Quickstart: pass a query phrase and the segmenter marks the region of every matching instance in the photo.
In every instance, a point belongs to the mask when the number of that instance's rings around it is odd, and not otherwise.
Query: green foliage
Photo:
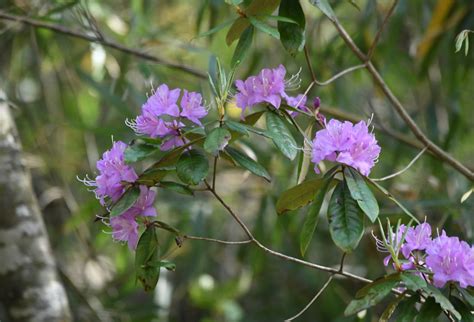
[[[251,47],[254,33],[254,28],[253,26],[249,26],[242,34],[236,47],[233,55],[231,60],[231,64],[232,68],[234,68],[238,66],[244,60],[247,55],[248,52]]]
[[[371,191],[368,187],[362,175],[358,173],[355,169],[348,167],[344,167],[344,177],[350,192],[352,198],[356,200],[358,205],[371,221],[375,222],[379,214],[379,207],[376,199]]]
[[[219,151],[220,151],[226,146],[228,142],[231,138],[231,134],[228,130],[224,128],[219,127],[212,130],[205,139],[203,147],[204,147],[205,151],[213,155],[217,155]]]
[[[279,20],[278,23],[278,29],[280,36],[281,43],[290,54],[294,56],[303,49],[305,42],[305,25],[306,23],[304,14],[299,1],[293,0],[282,0],[279,7],[279,15],[283,17],[287,17],[292,19],[297,22],[296,24]]]
[[[316,194],[321,188],[325,181],[321,178],[317,178],[302,182],[302,183],[291,188],[283,192],[278,199],[276,205],[276,210],[278,214],[283,214],[284,212],[298,209],[310,203],[315,198]]]
[[[111,208],[109,216],[112,217],[118,216],[120,215],[132,207],[140,196],[140,189],[137,187],[133,186],[128,189],[115,204]]]
[[[267,112],[266,115],[267,130],[278,149],[288,158],[292,160],[296,157],[297,153],[297,144],[291,133],[288,129],[285,124],[284,118],[274,112]]]
[[[225,152],[239,165],[244,168],[256,175],[262,177],[268,181],[272,180],[271,179],[270,175],[266,169],[261,165],[244,154],[237,150],[229,146],[225,148]]]
[[[196,185],[206,178],[209,170],[209,165],[207,157],[202,153],[197,150],[193,149],[182,154],[176,164],[176,171],[179,178],[185,183],[193,185]]]
[[[135,258],[135,266],[136,278],[142,285],[145,291],[153,291],[159,279],[160,271],[160,247],[157,234],[156,229],[153,225],[149,225],[140,238],[137,246]]]

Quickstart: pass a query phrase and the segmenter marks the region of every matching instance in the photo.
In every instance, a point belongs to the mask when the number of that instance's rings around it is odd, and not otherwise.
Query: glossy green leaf
[[[421,277],[410,272],[403,272],[401,275],[401,280],[409,290],[411,290],[415,292],[419,290],[424,289],[427,285],[426,281]]]
[[[160,181],[159,186],[160,187],[166,189],[186,195],[194,195],[194,192],[187,186],[176,182],[168,181]]]
[[[335,244],[345,252],[350,252],[356,248],[364,233],[364,222],[363,213],[354,199],[353,199],[345,182],[341,181],[336,187],[332,195],[328,206],[328,210],[327,214],[328,218],[330,235]]]
[[[278,214],[283,214],[284,212],[294,210],[302,207],[308,204],[315,198],[316,192],[320,189],[324,182],[323,178],[318,178],[305,181],[300,184],[293,187],[283,192],[278,199],[276,205],[276,210]]]
[[[203,147],[209,153],[213,155],[217,155],[219,151],[223,150],[223,149],[228,143],[231,138],[231,134],[226,128],[217,127],[212,130],[205,139]]]
[[[388,295],[391,293],[392,288],[396,286],[399,282],[400,277],[399,274],[393,274],[377,280],[367,285],[356,293],[356,298],[352,300],[346,308],[344,314],[347,316],[354,314],[365,309],[367,309],[377,304],[381,301]]]
[[[132,163],[137,162],[146,158],[150,156],[154,153],[160,150],[158,149],[160,148],[147,144],[134,144],[132,145],[127,147],[125,151],[124,152],[124,159],[126,163]]]
[[[159,278],[160,271],[160,267],[154,264],[159,262],[160,254],[160,249],[156,230],[154,226],[150,225],[146,229],[141,236],[137,246],[135,258],[135,262],[136,278],[142,285],[145,291],[151,291],[155,288]]]
[[[369,188],[366,183],[363,177],[355,169],[348,167],[344,167],[344,176],[348,187],[352,197],[356,200],[359,206],[372,222],[375,222],[379,214],[379,207],[377,201]]]
[[[245,58],[246,57],[248,52],[251,47],[254,33],[254,28],[253,26],[249,26],[242,34],[236,47],[234,51],[234,53],[231,60],[231,66],[232,68],[236,68]]]
[[[267,34],[277,39],[280,39],[280,35],[277,29],[254,17],[250,16],[246,17],[254,27]]]
[[[328,0],[309,0],[312,5],[320,9],[323,13],[325,15],[332,21],[334,21],[336,20],[336,16]]]
[[[240,133],[244,135],[248,135],[249,133],[250,132],[263,136],[270,138],[270,134],[266,133],[266,131],[262,129],[243,123],[234,121],[232,120],[227,120],[226,122],[225,120],[225,125],[231,130]]]
[[[112,207],[110,213],[110,217],[113,217],[118,216],[122,214],[134,205],[140,195],[140,189],[137,187],[130,187],[122,196]]]
[[[299,1],[295,0],[282,0],[279,9],[279,16],[287,17],[297,22],[296,24],[280,20],[278,22],[278,30],[280,34],[280,40],[285,49],[293,56],[303,49],[305,42],[305,17]]]
[[[261,165],[252,159],[245,155],[239,151],[229,146],[224,149],[229,155],[237,164],[253,173],[258,176],[262,177],[268,181],[272,180],[271,179],[270,175],[266,169]]]
[[[271,137],[274,143],[281,152],[292,161],[296,157],[297,153],[297,144],[291,133],[286,126],[284,119],[277,114],[273,112],[266,112],[266,118],[267,130]]]
[[[196,185],[204,179],[205,179],[207,175],[209,170],[209,166],[207,157],[202,153],[194,149],[182,154],[176,164],[176,169],[178,177],[184,182],[188,184]]]

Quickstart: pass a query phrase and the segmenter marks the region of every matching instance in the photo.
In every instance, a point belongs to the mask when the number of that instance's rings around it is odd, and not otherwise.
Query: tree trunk
[[[36,198],[33,191],[29,172],[23,164],[21,154],[21,146],[16,128],[7,104],[0,102],[0,301],[4,307],[8,319],[12,321],[71,321],[70,313],[66,293],[57,275],[55,262]]]

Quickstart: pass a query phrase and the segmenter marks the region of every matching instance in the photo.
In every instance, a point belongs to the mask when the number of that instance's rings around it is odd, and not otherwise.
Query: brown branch
[[[192,67],[174,62],[170,62],[162,58],[152,55],[140,50],[128,47],[119,43],[100,37],[86,34],[70,29],[60,25],[23,16],[13,15],[0,10],[0,19],[12,21],[37,28],[46,29],[59,33],[81,39],[91,42],[98,43],[102,45],[134,56],[155,63],[174,69],[180,70],[199,78],[207,78],[205,73]]]
[[[393,13],[397,5],[398,1],[399,0],[394,0],[394,1],[383,21],[381,26],[378,31],[372,43],[367,55],[367,61],[370,61],[376,46],[377,46],[378,42],[385,27],[389,19]]]

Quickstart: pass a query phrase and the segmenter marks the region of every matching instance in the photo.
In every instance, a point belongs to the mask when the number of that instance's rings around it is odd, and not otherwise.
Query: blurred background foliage
[[[152,87],[165,82],[171,86],[202,91],[208,102],[212,100],[208,82],[182,70],[151,62],[74,37],[0,19],[0,89],[13,110],[26,153],[25,162],[32,172],[35,187],[75,317],[79,321],[275,321],[289,317],[303,308],[325,281],[327,274],[267,256],[252,245],[229,246],[189,240],[179,249],[169,234],[160,237],[168,247],[166,257],[177,264],[176,272],[164,272],[154,294],[146,294],[134,280],[133,256],[125,245],[113,243],[108,228],[93,219],[101,210],[97,201],[76,178],[95,173],[95,162],[111,144],[111,139],[129,141],[133,134],[123,121],[136,115]],[[474,3],[469,0],[443,0],[415,1],[401,0],[388,24],[374,53],[373,62],[414,119],[433,141],[470,167],[474,169],[474,51],[455,53],[455,36],[464,29],[474,29]],[[195,37],[238,14],[222,0],[170,0],[8,1],[0,0],[0,10],[57,24],[90,35],[106,38],[164,59],[206,72],[210,61],[217,57],[228,67],[236,44],[226,46],[226,28],[208,37]],[[277,152],[271,143],[252,136],[242,141],[270,171],[273,177],[271,184],[220,162],[216,187],[249,225],[263,243],[287,254],[299,256],[298,237],[305,209],[277,218],[274,205],[279,193],[296,184],[296,165]],[[460,197],[473,185],[466,178],[426,152],[408,172],[382,184],[420,217],[473,243],[473,196],[461,204]],[[345,112],[367,120],[373,113],[376,126],[400,133],[417,142],[364,70],[358,70],[324,87],[313,87],[308,96],[322,98],[322,107],[341,115]],[[221,206],[204,193],[191,197],[159,190],[157,205],[160,218],[189,234],[238,241],[245,237]],[[301,0],[306,18],[306,42],[318,80],[324,80],[341,70],[359,63],[327,18],[306,0]],[[367,51],[392,2],[384,0],[331,1],[339,19],[361,48]],[[312,81],[302,52],[293,57],[286,52],[279,41],[258,31],[249,54],[238,70],[238,77],[243,78],[263,68],[284,64],[291,74],[301,69],[301,92]],[[338,277],[333,284],[303,316],[301,321],[373,321],[380,311],[370,310],[362,315],[345,318],[342,311],[361,284]],[[420,151],[379,131],[375,132],[382,148],[380,160],[371,177],[382,177],[402,168]],[[371,278],[383,275],[382,255],[376,252],[369,227],[358,249],[346,259],[346,270]],[[307,258],[311,261],[337,267],[342,253],[331,243],[325,219],[321,220]],[[383,216],[398,218],[402,213],[391,202],[379,196]],[[238,112],[229,102],[228,111],[238,119]]]

